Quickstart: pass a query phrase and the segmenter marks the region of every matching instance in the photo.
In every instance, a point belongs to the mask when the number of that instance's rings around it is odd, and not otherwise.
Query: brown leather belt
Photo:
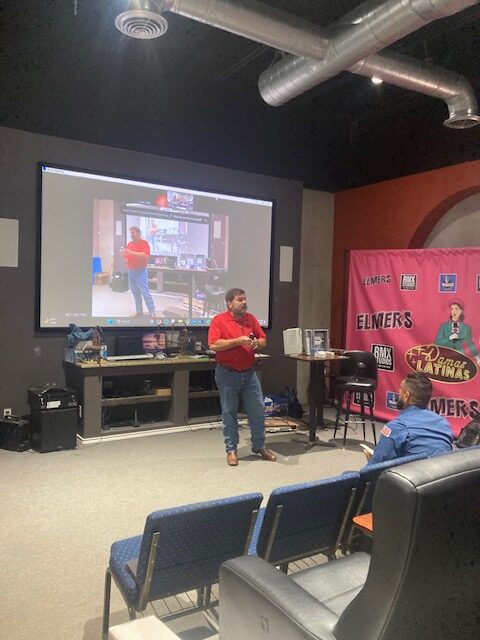
[[[230,367],[224,365],[220,363],[217,363],[217,365],[229,371],[231,371],[237,373],[245,373],[250,371],[255,368],[253,367],[251,367],[245,370],[237,370]]]

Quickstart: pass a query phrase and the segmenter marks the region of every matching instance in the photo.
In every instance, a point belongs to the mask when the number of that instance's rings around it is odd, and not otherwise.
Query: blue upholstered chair
[[[260,558],[249,556],[227,561],[220,569],[220,637],[224,640],[249,640],[268,637],[277,640],[468,640],[479,637],[480,503],[480,453],[473,449],[453,454],[444,454],[387,469],[378,479],[373,505],[374,525],[371,556],[360,552],[286,576]]]
[[[255,523],[255,519],[263,497],[260,492],[162,510],[148,514],[143,534],[114,542],[111,548],[110,559],[106,572],[105,583],[103,623],[103,637],[108,638],[110,607],[111,577],[115,581],[127,605],[130,619],[134,619],[137,612],[143,611],[149,602],[191,590],[197,589],[197,606],[205,608],[209,605],[211,585],[218,581],[218,570],[223,561],[247,553]]]
[[[355,515],[371,512],[374,492],[378,478],[384,470],[403,464],[427,458],[426,454],[416,454],[382,462],[365,467],[359,471],[360,477],[359,491],[357,495],[357,507],[355,510]]]
[[[283,571],[287,572],[289,562],[321,553],[332,558],[342,539],[344,530],[352,514],[350,512],[359,479],[359,473],[351,472],[339,476],[317,481],[282,487],[273,490],[265,508],[260,511],[249,553],[258,555],[271,564],[279,565]]]
[[[428,456],[424,454],[416,454],[382,462],[365,467],[359,471],[359,483],[352,512],[353,516],[372,512],[373,497],[377,481],[381,473],[387,469],[418,460],[424,459]],[[352,541],[355,533],[360,535],[358,529],[355,528],[350,520],[346,527],[345,534],[345,541],[342,545],[342,550],[347,551],[351,549],[352,545]]]

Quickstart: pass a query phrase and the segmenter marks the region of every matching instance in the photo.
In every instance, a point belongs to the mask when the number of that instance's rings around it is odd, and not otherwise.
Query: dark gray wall
[[[45,333],[35,331],[35,298],[37,187],[37,165],[39,161],[63,164],[68,166],[109,172],[156,181],[180,181],[195,186],[275,199],[276,203],[274,227],[272,310],[272,329],[268,331],[268,353],[275,357],[263,365],[263,391],[279,391],[287,384],[295,386],[295,364],[279,357],[283,350],[282,329],[298,326],[298,290],[302,183],[114,148],[29,133],[0,127],[0,218],[19,219],[19,255],[18,268],[0,267],[0,411],[10,406],[17,415],[28,413],[27,388],[47,383],[64,384],[62,363],[66,332]],[[278,282],[280,245],[294,246],[294,270],[292,283]],[[246,262],[250,259],[247,234],[235,240],[244,248]],[[107,342],[112,342],[114,333],[107,333]]]

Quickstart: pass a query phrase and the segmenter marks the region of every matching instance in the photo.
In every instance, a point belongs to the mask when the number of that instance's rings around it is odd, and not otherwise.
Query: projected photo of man
[[[434,342],[436,345],[450,348],[465,354],[465,346],[467,345],[472,356],[476,358],[477,364],[480,364],[480,357],[473,341],[471,327],[464,322],[464,306],[462,302],[455,300],[450,303],[450,320],[441,324]]]
[[[129,230],[131,239],[127,246],[120,249],[120,253],[125,259],[128,272],[129,286],[134,298],[136,312],[131,317],[139,317],[144,315],[143,310],[143,300],[144,300],[149,314],[155,318],[155,307],[153,299],[148,287],[147,265],[150,254],[150,247],[148,242],[141,238],[141,232],[140,228],[136,226],[132,226]]]
[[[157,253],[157,238],[158,228],[156,223],[154,219],[150,221],[150,226],[148,230],[149,240],[153,254]]]

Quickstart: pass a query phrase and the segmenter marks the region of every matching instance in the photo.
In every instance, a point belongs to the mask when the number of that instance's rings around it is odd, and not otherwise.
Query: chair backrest
[[[372,511],[372,506],[374,493],[377,481],[381,473],[387,469],[410,462],[426,458],[426,454],[415,454],[382,462],[365,467],[359,471],[360,477],[359,488],[356,499],[356,514],[363,513],[367,513]]]
[[[338,377],[351,376],[356,375],[362,378],[369,378],[376,381],[378,377],[377,368],[377,361],[373,353],[369,351],[353,350],[345,351],[343,355],[348,357],[348,360],[341,360],[338,375]]]
[[[136,576],[137,584],[144,585],[147,575],[149,557],[154,535],[158,534],[158,544],[148,598],[152,600],[199,588],[217,582],[219,566],[226,560],[246,553],[255,520],[252,516],[259,508],[263,497],[261,493],[253,493],[229,498],[193,504],[162,510],[149,514],[146,521],[138,561]]]
[[[363,588],[341,615],[332,635],[339,640],[352,640],[362,638],[373,640],[459,640],[478,637],[479,629],[480,594],[479,584],[480,566],[480,454],[478,450],[468,450],[454,454],[445,454],[395,467],[384,472],[378,480],[373,507],[374,527],[372,553],[368,576]]]
[[[272,491],[265,509],[256,547],[257,555],[274,564],[280,564],[319,553],[332,553],[341,540],[344,528],[350,516],[350,510],[359,478],[358,472],[351,472],[343,475],[318,481],[277,488]]]
[[[209,270],[208,284],[213,285],[224,288],[226,281],[226,270],[222,269]]]

